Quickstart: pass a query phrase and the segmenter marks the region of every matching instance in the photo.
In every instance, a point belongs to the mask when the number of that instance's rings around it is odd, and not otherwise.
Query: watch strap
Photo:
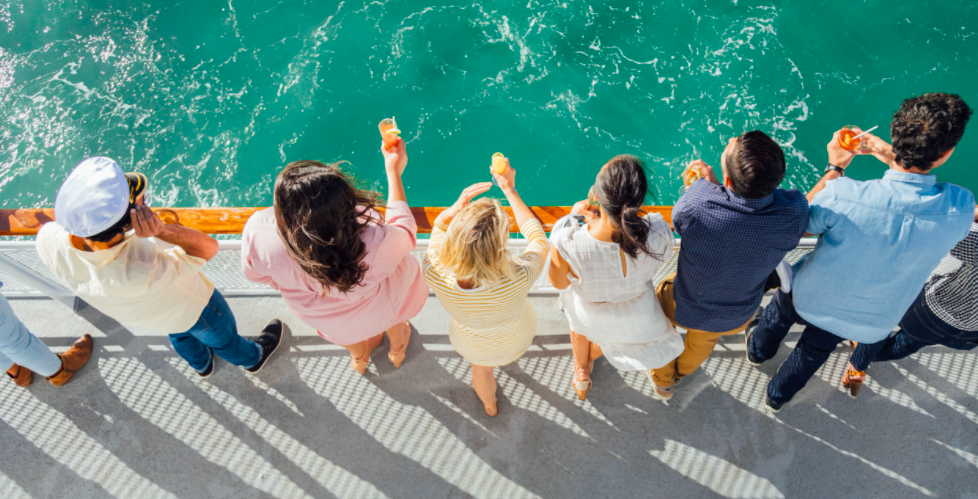
[[[840,175],[844,176],[845,174],[845,169],[841,167],[829,163],[826,167],[824,173],[827,173],[826,174],[831,171],[835,171],[839,173]]]

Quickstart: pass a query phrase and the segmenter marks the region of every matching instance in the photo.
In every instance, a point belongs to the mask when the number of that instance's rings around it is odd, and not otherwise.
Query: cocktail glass
[[[399,134],[402,132],[397,128],[395,118],[385,119],[380,122],[379,127],[385,149],[389,152],[397,145]]]
[[[851,151],[856,151],[859,149],[866,149],[869,145],[860,138],[855,138],[860,133],[857,129],[858,127],[854,125],[846,125],[840,132],[838,143],[844,149]]]
[[[501,175],[505,173],[508,166],[508,159],[501,152],[497,152],[492,155],[491,171],[497,175]],[[498,183],[493,175],[491,182],[498,187]]]

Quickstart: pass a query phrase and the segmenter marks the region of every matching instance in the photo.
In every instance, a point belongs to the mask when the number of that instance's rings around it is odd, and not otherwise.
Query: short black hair
[[[116,237],[121,233],[125,233],[132,228],[131,214],[131,210],[135,208],[136,204],[130,203],[121,219],[117,222],[105,230],[99,233],[86,238],[92,241],[103,243],[107,243]]]
[[[896,163],[905,168],[916,167],[927,171],[946,152],[955,147],[963,135],[966,125],[970,118],[972,111],[958,95],[943,93],[928,93],[920,96],[904,100],[899,110],[894,114],[891,126],[891,139]]]
[[[754,130],[746,132],[739,136],[735,147],[727,154],[725,161],[727,168],[726,173],[732,184],[733,189],[739,196],[750,199],[757,199],[765,197],[773,192],[780,184],[784,178],[786,167],[784,154],[780,146],[764,132]]]

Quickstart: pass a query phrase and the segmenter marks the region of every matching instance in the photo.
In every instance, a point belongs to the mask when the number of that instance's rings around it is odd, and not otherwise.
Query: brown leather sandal
[[[26,387],[32,384],[33,380],[33,372],[25,367],[15,364],[5,373],[19,386]]]
[[[383,333],[364,341],[368,342],[367,348],[361,357],[353,357],[351,354],[351,365],[358,373],[362,375],[366,374],[367,368],[372,350],[380,345],[383,340]]]
[[[395,368],[399,368],[401,365],[406,355],[406,351],[411,338],[411,327],[409,322],[405,322],[402,327],[402,333],[404,337],[404,345],[402,349],[395,351],[393,349],[389,350],[388,355],[389,360],[392,362]]]
[[[86,334],[80,338],[63,354],[57,354],[62,361],[62,368],[53,375],[45,378],[55,386],[61,386],[68,382],[77,371],[87,362],[91,355],[93,348],[93,340],[90,334]]]

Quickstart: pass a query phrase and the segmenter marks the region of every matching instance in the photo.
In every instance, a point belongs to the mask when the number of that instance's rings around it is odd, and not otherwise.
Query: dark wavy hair
[[[894,115],[891,124],[891,139],[896,163],[905,168],[916,167],[927,171],[943,154],[955,146],[962,137],[972,111],[958,95],[943,93],[930,93],[904,100],[900,108]]]
[[[613,239],[630,258],[637,258],[641,253],[662,261],[662,255],[655,254],[648,241],[651,228],[648,222],[643,218],[642,207],[648,194],[648,170],[640,159],[631,155],[617,155],[608,162],[597,176],[595,187],[603,213],[608,216],[616,231]]]
[[[732,184],[733,189],[736,194],[747,199],[758,199],[763,198],[772,193],[780,184],[784,178],[786,170],[786,164],[783,150],[773,139],[763,132],[757,130],[746,132],[739,136],[736,145],[725,157],[727,169],[726,173]]]
[[[378,193],[357,188],[354,181],[339,168],[340,163],[327,165],[311,159],[289,163],[277,177],[274,188],[274,208],[278,232],[289,253],[303,270],[322,285],[324,294],[334,289],[346,294],[362,282],[369,267],[362,261],[367,249],[360,236],[369,224],[378,222],[375,209],[383,204]]]
[[[97,234],[91,236],[86,239],[96,242],[105,243],[111,242],[117,235],[125,233],[133,228],[131,217],[131,211],[137,206],[133,203],[130,203],[121,219],[117,222],[105,230]]]

